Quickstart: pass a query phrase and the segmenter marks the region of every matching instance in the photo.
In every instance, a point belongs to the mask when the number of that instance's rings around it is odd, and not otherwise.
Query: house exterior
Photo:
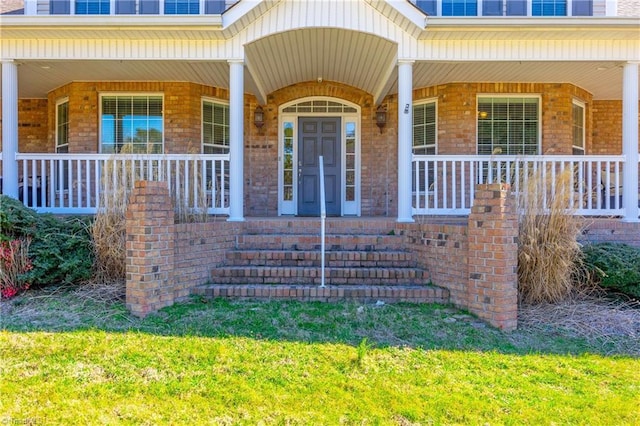
[[[473,184],[507,173],[520,158],[555,161],[556,167],[580,164],[575,186],[582,188],[578,210],[584,214],[615,215],[631,221],[638,221],[638,64],[640,60],[640,8],[635,0],[345,0],[292,1],[136,0],[26,0],[5,2],[0,20],[2,68],[2,157],[3,193],[24,198],[26,204],[43,211],[92,213],[97,208],[101,162],[114,153],[123,152],[178,162],[187,154],[201,158],[210,212],[223,214],[235,222],[251,216],[316,215],[319,210],[317,156],[324,153],[328,214],[338,216],[388,216],[407,223],[420,214],[467,214],[473,201]],[[487,165],[495,160],[501,172]]]

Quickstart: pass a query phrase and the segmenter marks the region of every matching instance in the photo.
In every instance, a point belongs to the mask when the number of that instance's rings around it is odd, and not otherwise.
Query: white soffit
[[[184,81],[225,88],[229,87],[229,64],[224,62],[146,61],[31,61],[19,63],[18,94],[20,98],[46,98],[48,92],[56,88],[74,81]],[[249,87],[254,87],[249,80]]]
[[[335,81],[359,88],[373,94],[380,84],[380,79],[395,61],[397,53],[397,45],[390,41],[367,33],[331,28],[309,28],[275,34],[258,40],[245,46],[245,54],[250,65],[252,76],[266,94],[295,83],[310,81],[317,81],[318,77],[325,81]]]
[[[463,83],[480,82],[503,83],[570,83],[580,87],[593,94],[595,100],[601,100],[622,99],[622,64],[617,62],[526,62],[495,62],[439,63],[417,62],[414,66],[414,88],[427,87],[456,82]],[[397,87],[393,86],[392,92],[397,91]]]

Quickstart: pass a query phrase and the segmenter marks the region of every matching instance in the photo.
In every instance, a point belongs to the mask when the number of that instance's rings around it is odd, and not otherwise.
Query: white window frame
[[[438,122],[439,118],[438,113],[438,98],[427,98],[414,102],[412,110],[413,114],[415,110],[415,107],[427,104],[433,104],[435,109],[435,123],[434,152],[433,156],[438,154]],[[413,139],[413,133],[414,135],[413,128],[415,127],[416,123],[412,121],[412,154],[415,147]],[[427,147],[427,145],[421,145],[421,147]],[[429,155],[428,153],[423,155]]]
[[[99,124],[99,129],[98,152],[102,154],[103,142],[103,128],[102,124],[103,120],[103,98],[111,96],[120,97],[124,97],[128,96],[135,97],[156,97],[158,96],[162,98],[162,147],[161,151],[165,152],[165,126],[166,122],[165,107],[166,106],[164,94],[163,92],[101,92],[99,95],[99,114],[98,118]]]
[[[64,144],[60,144],[59,141],[60,141],[59,128],[62,123],[60,123],[59,110],[60,105],[67,104],[67,127],[69,126],[69,98],[67,97],[57,99],[56,104],[56,110],[55,123],[56,121],[55,130],[55,147],[56,153],[59,153],[59,148],[65,146],[66,146],[68,152],[69,142],[69,132],[67,128],[67,131],[66,140]]]
[[[476,135],[476,154],[479,154],[479,119],[478,115],[479,111],[479,103],[482,98],[523,98],[536,99],[538,108],[537,111],[537,155],[542,154],[542,97],[540,94],[522,93],[478,93],[476,96],[476,107],[475,109],[476,113],[475,117]],[[502,153],[498,155],[507,155],[507,153]]]
[[[573,99],[572,104],[572,155],[585,155],[586,151],[586,103],[577,99]],[[574,120],[573,119],[573,108],[577,106],[582,109],[582,128],[581,126],[582,133],[582,146],[577,146],[573,144],[575,139],[575,133],[577,128]],[[575,154],[575,150],[580,150],[583,152],[580,154]]]
[[[226,100],[222,100],[218,98],[203,96],[201,99],[201,148],[200,152],[204,153],[205,142],[204,139],[204,106],[205,102],[211,103],[213,104],[224,105],[228,108],[230,107],[230,103]],[[227,151],[224,155],[228,155],[230,148],[230,143],[226,147]],[[226,123],[228,130],[230,130],[230,123]],[[207,144],[205,145],[216,147],[220,146]]]
[[[56,154],[60,153],[59,149],[62,147],[66,147],[66,152],[60,154],[65,154],[69,153],[69,134],[70,128],[69,97],[64,97],[57,100],[55,106],[55,150]],[[68,179],[69,173],[68,169],[70,164],[66,161],[59,163],[57,168],[55,168],[54,173],[55,178],[54,179],[56,192],[67,192],[69,189],[69,183]],[[59,144],[60,137],[59,128],[61,124],[59,114],[59,107],[65,103],[67,106],[67,125],[66,140],[64,144]],[[60,181],[61,175],[65,177],[63,182]]]
[[[279,107],[278,122],[278,215],[296,215],[298,202],[298,178],[297,174],[298,154],[298,118],[303,117],[340,117],[341,123],[341,216],[361,216],[361,135],[362,131],[361,116],[361,107],[344,99],[324,96],[313,96],[296,99],[284,104]],[[294,166],[293,181],[293,201],[284,201],[284,183],[283,179],[284,163],[283,155],[284,143],[284,122],[293,122],[293,162]],[[346,122],[354,122],[356,127],[355,168],[355,200],[346,202]],[[285,108],[309,101],[327,101],[339,103],[343,106],[354,108],[356,112],[282,112]]]

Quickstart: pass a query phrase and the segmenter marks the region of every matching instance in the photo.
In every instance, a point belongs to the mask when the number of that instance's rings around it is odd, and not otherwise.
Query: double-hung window
[[[477,134],[477,154],[482,155],[539,155],[540,127],[539,109],[540,101],[539,96],[478,96]]]
[[[478,8],[477,0],[442,0],[442,16],[477,16]]]
[[[75,14],[80,15],[108,15],[110,12],[110,0],[75,0]]]
[[[532,0],[532,16],[567,16],[567,0]]]
[[[429,100],[423,103],[418,103],[413,106],[413,132],[412,153],[415,155],[435,155],[437,151],[437,102],[434,100]],[[434,177],[435,163],[430,160],[425,162],[413,162],[413,171],[414,177],[417,173],[420,191],[431,190],[434,184]],[[413,178],[413,190],[416,191],[416,180]]]
[[[204,154],[229,154],[229,105],[209,100],[203,100],[202,105],[202,149]]]
[[[585,155],[585,104],[577,100],[574,100],[572,105],[573,131],[572,153],[575,155]]]
[[[164,0],[164,14],[198,14],[199,10],[200,0]]]
[[[101,153],[139,153],[156,154],[163,153],[163,95],[114,95],[102,95],[101,100]]]
[[[65,154],[69,152],[69,102],[67,98],[59,100],[56,104],[56,133],[55,137],[56,145],[56,153]],[[66,190],[69,188],[68,169],[68,161],[58,162],[59,168],[54,172],[55,178],[55,187],[57,191]]]

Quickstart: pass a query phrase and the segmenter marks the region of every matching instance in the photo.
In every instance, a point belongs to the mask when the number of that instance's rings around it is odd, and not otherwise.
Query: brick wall
[[[593,102],[593,149],[589,153],[596,154],[606,154],[617,155],[622,154],[622,101],[618,100],[597,100]],[[640,130],[640,121],[639,123],[639,132]],[[640,147],[640,139],[639,141],[639,149]]]
[[[235,245],[237,235],[241,232],[242,224],[229,222],[174,224],[174,213],[166,182],[139,181],[135,183],[126,215],[126,303],[129,310],[135,315],[143,317],[188,296],[192,287],[209,282],[211,268],[223,262],[226,252]]]
[[[613,218],[584,218],[583,230],[580,241],[584,243],[591,243],[612,242],[628,244],[640,248],[640,222],[624,222],[619,219]]]
[[[241,233],[243,224],[236,222],[227,222],[223,220],[217,220],[213,222],[202,223],[176,224],[174,236],[175,241],[174,274],[175,279],[174,288],[175,299],[181,299],[187,297],[193,287],[206,283],[211,279],[211,268],[223,263],[227,251],[235,246],[237,236]]]
[[[174,213],[166,182],[158,182],[138,181],[135,185],[126,214],[126,305],[134,315],[142,317],[163,307],[171,305],[175,301],[174,288],[175,281],[174,274]]]
[[[450,291],[450,302],[457,306],[464,307],[468,305],[467,296],[468,274],[468,237],[467,232],[468,226],[465,218],[463,223],[442,223],[441,219],[428,218],[428,223],[396,224],[397,228],[405,235],[407,247],[414,253],[418,266],[429,271],[430,279],[434,285],[446,288]]]
[[[46,152],[48,128],[47,107],[47,99],[18,99],[18,129],[19,151],[27,153],[40,152]],[[1,104],[0,107],[0,135],[2,126]],[[0,138],[0,152],[2,149],[1,136]]]

